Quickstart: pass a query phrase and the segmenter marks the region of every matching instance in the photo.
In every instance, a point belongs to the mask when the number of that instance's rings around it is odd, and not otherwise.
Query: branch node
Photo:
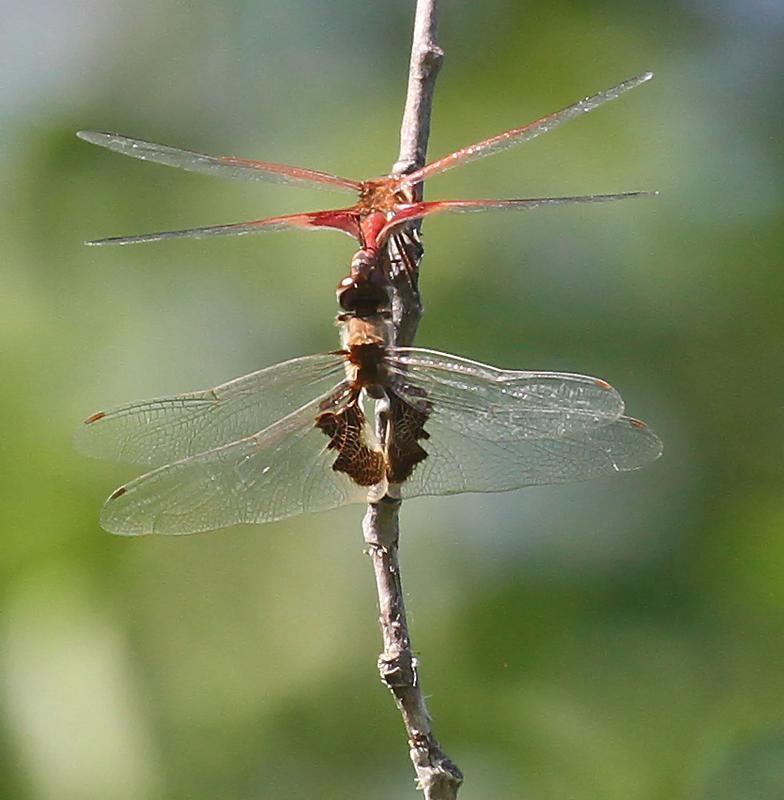
[[[377,663],[380,676],[383,683],[392,691],[403,688],[415,688],[417,684],[416,666],[409,650],[394,654],[385,652],[380,655]]]

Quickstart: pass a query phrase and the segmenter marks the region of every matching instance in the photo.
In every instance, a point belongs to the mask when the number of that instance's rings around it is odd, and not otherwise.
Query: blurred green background
[[[440,38],[447,55],[436,96],[430,153],[434,156],[539,116],[647,69],[655,81],[534,143],[433,180],[428,197],[524,196],[659,189],[658,200],[428,221],[422,287],[427,308],[417,343],[508,367],[573,370],[606,377],[665,440],[665,456],[651,468],[599,482],[498,495],[417,500],[403,508],[403,568],[414,641],[436,733],[466,775],[464,800],[773,800],[784,796],[784,601],[782,169],[784,5],[762,0],[643,3],[444,2]],[[104,497],[135,470],[91,461],[72,452],[71,432],[89,412],[124,401],[204,387],[291,357],[335,348],[333,289],[353,248],[347,237],[295,233],[115,249],[84,249],[85,238],[231,221],[329,206],[332,197],[293,188],[226,182],[125,159],[76,140],[78,128],[108,129],[184,147],[299,164],[360,178],[385,172],[396,158],[410,36],[411,2],[99,0],[3,0],[0,30],[0,247],[1,475],[0,798],[46,800],[122,800],[415,797],[402,725],[374,669],[379,645],[372,574],[360,536],[361,507],[189,538],[124,540],[101,532],[96,519]]]

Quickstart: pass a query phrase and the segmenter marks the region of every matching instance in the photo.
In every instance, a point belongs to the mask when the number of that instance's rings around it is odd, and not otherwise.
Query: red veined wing
[[[237,179],[248,179],[359,193],[362,187],[360,183],[346,178],[308,169],[276,163],[242,159],[229,156],[212,156],[107,132],[80,131],[76,134],[80,139],[131,157],[193,172]]]
[[[279,216],[252,221],[171,231],[136,235],[110,237],[84,242],[94,246],[135,244],[169,239],[188,238],[196,239],[214,236],[235,236],[292,229],[317,230],[338,230],[359,240],[360,234],[356,213],[352,208]]]
[[[255,372],[210,389],[127,404],[111,410],[94,414],[83,423],[76,435],[76,447],[88,455],[155,466],[165,464],[216,448],[259,432],[318,397],[334,391],[344,374],[344,358],[333,353],[296,358]]]
[[[435,175],[446,171],[454,167],[497,153],[548,132],[560,124],[593,110],[654,77],[651,72],[647,72],[608,89],[588,97],[568,107],[521,127],[512,129],[477,143],[464,147],[413,172],[399,176],[392,188],[398,190],[413,186]]]
[[[467,213],[491,211],[507,211],[530,210],[543,206],[581,204],[607,202],[635,198],[656,196],[655,192],[633,191],[621,193],[578,196],[496,200],[490,199],[468,200],[449,200],[396,204],[394,215],[378,235],[379,242],[383,240],[392,229],[403,223],[435,214],[452,213]]]
[[[623,402],[615,390],[599,379],[572,374],[505,371],[452,356],[413,348],[394,348],[389,363],[393,376],[392,391],[427,416],[423,427],[428,436],[419,442],[427,455],[401,487],[402,497],[478,492],[506,491],[532,485],[585,480],[641,467],[661,455],[661,440],[641,422],[622,416]]]
[[[336,457],[322,431],[313,425],[325,399],[319,398],[256,434],[165,466],[138,478],[115,491],[106,502],[100,520],[103,529],[122,535],[197,533],[242,523],[264,523],[307,512],[322,511],[349,503],[368,501],[369,488],[359,486],[345,474],[332,468]]]

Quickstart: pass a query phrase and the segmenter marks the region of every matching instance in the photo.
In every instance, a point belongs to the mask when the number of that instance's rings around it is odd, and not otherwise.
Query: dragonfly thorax
[[[362,182],[358,204],[366,213],[377,211],[386,212],[392,211],[395,203],[411,201],[411,191],[402,191],[397,187],[396,182],[399,176],[395,175],[389,175],[378,179]]]
[[[337,320],[341,330],[341,340],[344,351],[352,352],[356,350],[358,355],[352,360],[356,364],[366,364],[368,358],[375,357],[370,355],[359,355],[364,353],[371,354],[373,347],[385,348],[392,343],[393,335],[393,324],[388,314],[378,314],[374,316],[363,318],[349,314],[338,316]]]
[[[354,389],[362,388],[371,398],[380,399],[385,395],[385,387],[388,380],[384,363],[384,357],[386,349],[383,341],[375,336],[359,343],[353,344],[348,349],[347,361],[353,374]]]

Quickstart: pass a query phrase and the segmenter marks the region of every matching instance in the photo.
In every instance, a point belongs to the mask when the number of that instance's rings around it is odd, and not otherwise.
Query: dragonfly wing
[[[393,216],[378,235],[378,239],[382,240],[389,235],[390,231],[403,223],[437,214],[452,213],[471,213],[491,211],[511,211],[530,210],[544,206],[552,206],[599,203],[635,198],[656,196],[657,192],[632,191],[623,193],[554,197],[498,200],[486,199],[450,201],[452,200],[421,202],[406,204],[397,204]]]
[[[507,440],[492,440],[473,437],[465,430],[453,427],[454,420],[440,417],[436,408],[425,426],[430,436],[422,445],[428,454],[401,488],[402,498],[426,495],[446,495],[467,492],[495,492],[512,490],[528,486],[582,481],[636,469],[658,458],[662,450],[661,440],[641,422],[625,417],[593,430],[554,438],[516,438],[511,434]]]
[[[623,400],[615,389],[601,379],[584,375],[564,373],[504,370],[451,355],[418,348],[391,348],[387,364],[393,379],[393,391],[415,408],[425,403],[432,406],[432,418],[463,433],[467,438],[498,442],[548,438],[589,431],[617,420],[624,411]]]
[[[652,73],[645,73],[603,91],[588,97],[566,108],[523,126],[505,132],[461,149],[406,175],[400,176],[393,188],[398,190],[413,186],[435,175],[446,171],[454,167],[497,153],[550,131],[558,125],[582,115],[618,97],[625,92],[636,87],[652,78]]]
[[[220,176],[235,179],[247,179],[358,193],[362,189],[359,182],[313,170],[281,164],[243,159],[225,156],[214,156],[149,142],[109,132],[80,131],[76,134],[82,140],[140,160],[153,162],[193,172]]]
[[[333,389],[343,373],[343,357],[332,354],[299,357],[258,371],[210,389],[129,404],[90,416],[76,433],[77,448],[92,456],[157,466],[213,449],[263,430],[275,422]]]
[[[623,416],[623,402],[619,394],[603,380],[577,374],[502,370],[450,355],[414,348],[392,348],[387,361],[391,391],[422,414],[425,435],[416,437],[425,454],[401,486],[402,497],[477,492],[506,491],[532,485],[583,480],[637,468],[659,457],[662,442],[642,423]]]
[[[314,401],[255,435],[160,468],[136,479],[115,491],[106,502],[101,517],[101,527],[113,533],[124,535],[197,533],[242,523],[265,523],[306,512],[322,511],[349,503],[367,501],[368,488],[359,486],[343,473],[331,469],[335,458],[322,431],[313,426],[322,401]]]
[[[325,229],[337,230],[359,239],[359,228],[353,208],[327,211],[279,216],[244,222],[146,234],[110,237],[87,241],[86,244],[91,246],[135,244],[170,239],[190,238],[197,239],[215,236],[237,236],[258,233],[294,229],[314,230]]]

